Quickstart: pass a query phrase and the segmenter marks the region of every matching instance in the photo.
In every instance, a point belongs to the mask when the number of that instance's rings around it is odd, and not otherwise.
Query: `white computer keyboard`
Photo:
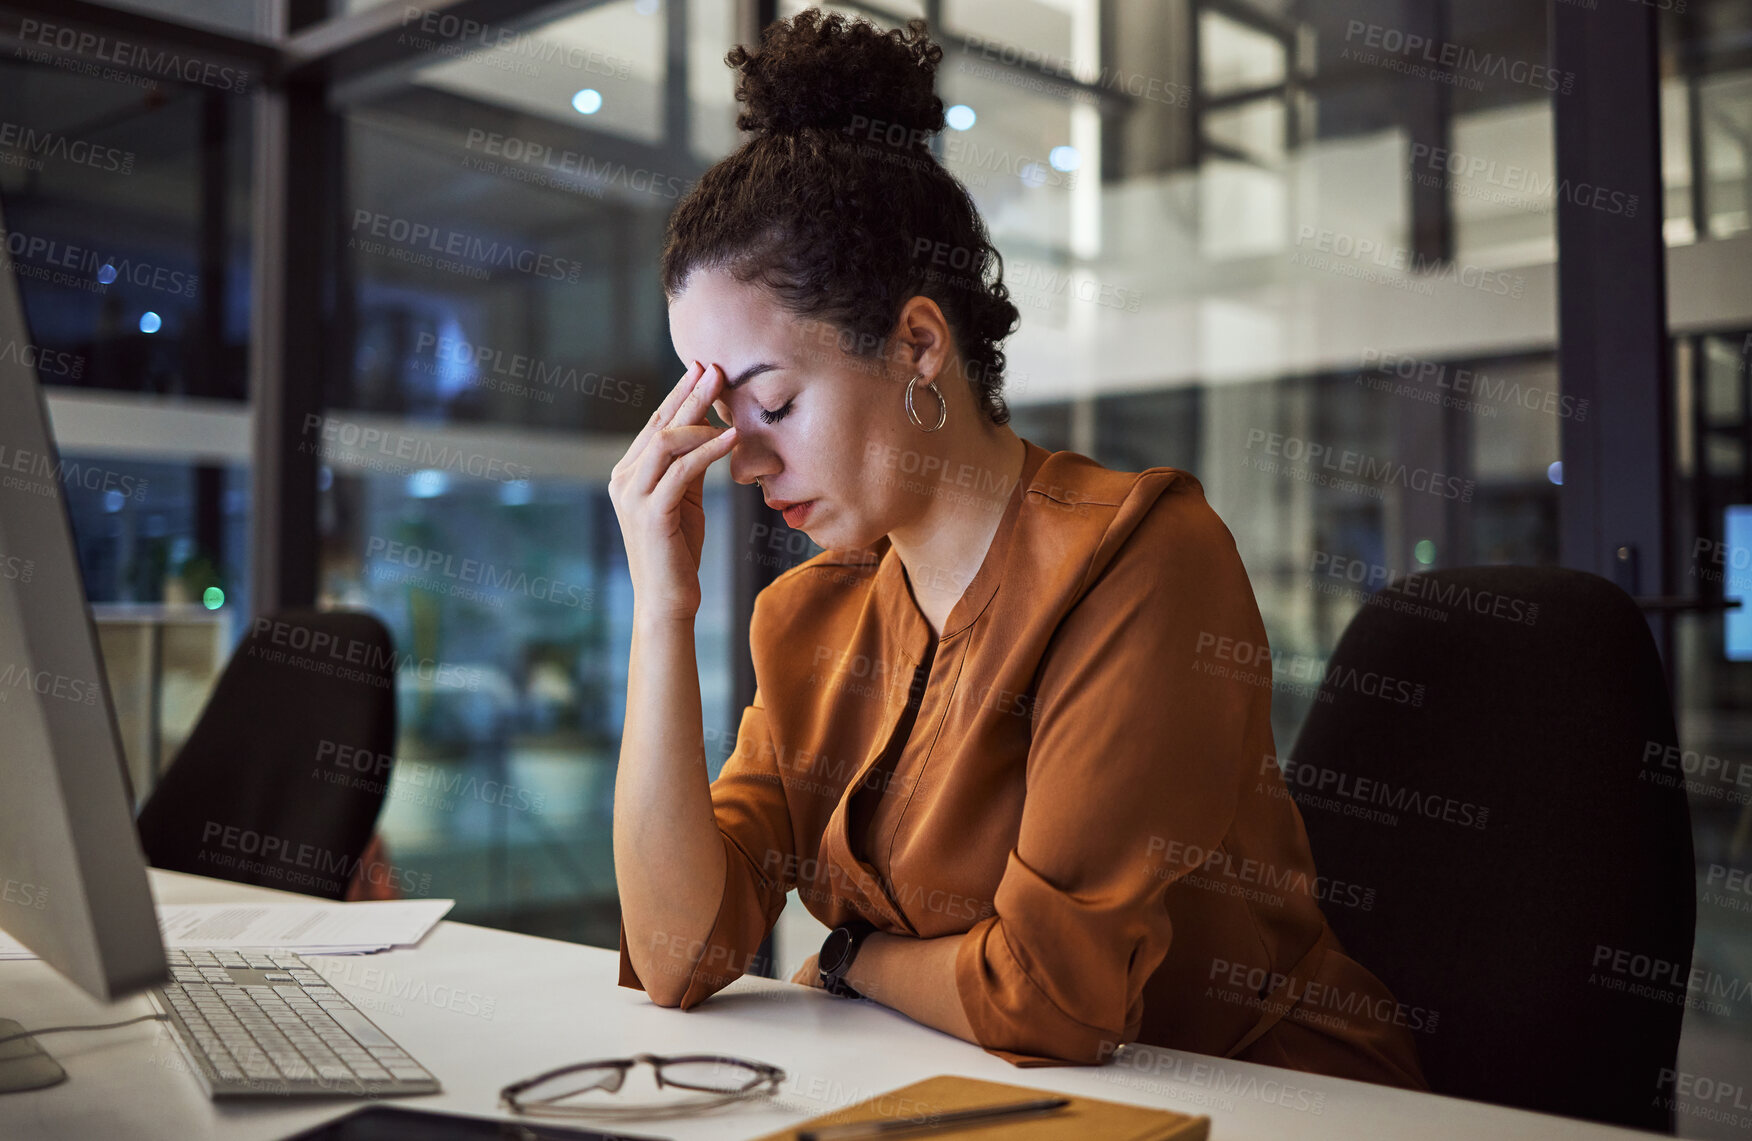
[[[211,1097],[313,1095],[391,1096],[440,1092],[439,1082],[295,953],[277,949],[209,950],[167,950],[173,982],[151,992],[173,1027],[179,1043]]]

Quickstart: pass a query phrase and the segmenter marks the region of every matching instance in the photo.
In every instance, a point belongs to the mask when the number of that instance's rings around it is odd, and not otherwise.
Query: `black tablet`
[[[604,1132],[555,1124],[468,1117],[375,1104],[292,1137],[286,1141],[665,1141],[669,1139],[642,1135]]]

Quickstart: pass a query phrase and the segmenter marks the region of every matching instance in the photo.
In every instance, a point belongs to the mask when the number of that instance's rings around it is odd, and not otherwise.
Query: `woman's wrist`
[[[867,999],[896,1010],[918,1022],[978,1044],[958,993],[955,970],[957,955],[965,934],[925,938],[879,932],[868,935],[843,979]]]
[[[878,931],[869,934],[861,942],[857,956],[842,977],[845,982],[865,998],[878,1002],[884,1001],[879,992],[881,988],[882,965],[881,960],[886,946],[905,937]]]
[[[633,609],[632,630],[634,634],[672,635],[684,632],[691,636],[694,631],[697,613],[667,612],[640,608],[636,603]]]

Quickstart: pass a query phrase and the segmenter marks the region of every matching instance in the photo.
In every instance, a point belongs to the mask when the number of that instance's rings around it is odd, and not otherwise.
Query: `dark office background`
[[[0,170],[8,260],[21,280],[64,453],[131,483],[72,487],[74,522],[90,595],[115,620],[189,605],[235,642],[254,610],[303,602],[371,608],[409,654],[458,667],[402,677],[398,783],[382,820],[388,850],[473,922],[613,947],[617,921],[609,828],[629,635],[630,586],[605,479],[636,426],[678,376],[655,270],[665,219],[680,192],[737,142],[727,50],[759,22],[802,7],[715,0],[460,3],[490,28],[486,41],[432,10],[360,0],[138,0],[129,4],[0,2]],[[969,115],[939,141],[942,158],[968,184],[1009,264],[1024,322],[1009,344],[1014,425],[1024,437],[1129,470],[1163,464],[1191,470],[1238,539],[1276,655],[1319,664],[1372,586],[1427,567],[1566,563],[1608,575],[1650,606],[1687,748],[1737,766],[1752,762],[1752,684],[1720,603],[1752,578],[1745,547],[1722,547],[1729,510],[1752,499],[1752,0],[1660,4],[1658,202],[1628,200],[1651,170],[1562,148],[1563,83],[1548,84],[1555,7],[1516,0],[925,0],[828,6],[892,25],[925,14],[946,50],[938,92]],[[1561,367],[1559,255],[1564,211],[1588,225],[1658,220],[1667,251],[1666,376]],[[711,770],[728,754],[748,686],[744,635],[753,591],[813,549],[730,485],[721,468],[709,483],[700,660]],[[1752,979],[1752,912],[1709,890],[1708,868],[1752,869],[1752,805],[1706,787],[1691,796],[1700,893],[1694,966]],[[1255,465],[1265,434],[1460,478],[1467,496],[1322,485]],[[1689,1010],[1685,1051],[1723,1075],[1752,1069],[1752,1009]],[[1440,82],[1397,66],[1384,35],[1415,32],[1468,53]],[[201,61],[192,69],[56,38],[67,27]],[[1277,691],[1273,727],[1286,750],[1307,711],[1312,686]],[[1671,536],[1607,555],[1575,537],[1600,530]],[[202,693],[167,688],[165,725],[185,724]],[[1621,515],[1614,479],[1653,489],[1653,504]],[[286,74],[257,46],[288,30],[297,49]],[[1580,204],[1561,166],[1608,172]],[[1680,1116],[1682,1134],[1740,1135],[1703,1115]],[[455,568],[471,559],[502,572],[485,586]],[[1605,308],[1619,282],[1593,280]]]

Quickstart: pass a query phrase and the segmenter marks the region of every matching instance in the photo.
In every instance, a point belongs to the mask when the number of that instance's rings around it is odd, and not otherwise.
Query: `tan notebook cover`
[[[1210,1118],[1068,1094],[1055,1091],[946,1075],[914,1083],[756,1139],[760,1141],[795,1141],[802,1130],[855,1121],[880,1121],[1055,1096],[1071,1097],[1070,1105],[1039,1116],[995,1120],[934,1131],[900,1134],[897,1139],[927,1141],[940,1135],[946,1141],[971,1141],[1002,1137],[1009,1141],[1207,1141]]]

